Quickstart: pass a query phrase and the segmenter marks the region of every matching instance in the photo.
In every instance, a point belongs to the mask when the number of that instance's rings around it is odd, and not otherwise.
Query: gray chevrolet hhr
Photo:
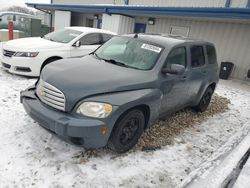
[[[135,145],[145,129],[152,125],[160,118],[186,107],[191,107],[197,111],[202,112],[206,110],[216,87],[218,81],[216,52],[213,44],[207,42],[154,34],[130,34],[128,35],[114,37],[94,52],[82,58],[60,60],[45,67],[37,83],[21,93],[21,101],[27,113],[42,126],[76,144],[80,144],[87,148],[97,148],[107,146],[120,153],[125,152]]]

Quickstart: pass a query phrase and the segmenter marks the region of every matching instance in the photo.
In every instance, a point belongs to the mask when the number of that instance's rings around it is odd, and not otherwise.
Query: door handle
[[[182,76],[180,80],[183,81],[185,81],[187,78],[187,76]]]

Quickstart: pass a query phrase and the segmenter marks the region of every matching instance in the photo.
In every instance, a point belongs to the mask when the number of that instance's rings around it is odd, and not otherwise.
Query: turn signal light
[[[107,127],[102,127],[102,135],[105,136],[107,131]]]

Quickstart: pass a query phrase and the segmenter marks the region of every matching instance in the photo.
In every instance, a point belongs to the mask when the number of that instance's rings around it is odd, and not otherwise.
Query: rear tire
[[[109,142],[109,146],[110,148],[118,153],[122,153],[126,152],[132,148],[138,141],[140,137],[143,132],[145,125],[145,117],[142,111],[137,109],[130,111],[124,115],[117,121],[111,135]]]
[[[209,86],[204,93],[198,105],[192,108],[194,109],[194,110],[198,112],[202,112],[206,111],[206,110],[208,107],[210,103],[214,90]]]

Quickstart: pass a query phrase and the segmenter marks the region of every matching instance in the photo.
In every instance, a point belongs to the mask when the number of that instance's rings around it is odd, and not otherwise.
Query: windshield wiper
[[[119,62],[113,59],[104,59],[102,57],[102,61],[103,60],[106,62],[107,62],[120,66],[128,68],[134,68],[125,64],[126,63]]]
[[[53,39],[49,38],[48,40],[55,42],[59,42]]]
[[[129,68],[130,68],[141,70],[139,68],[127,65],[127,64],[117,61],[113,59],[107,59],[99,57],[96,52],[92,52],[91,54],[90,52],[90,55],[94,55],[97,59],[102,60],[109,63],[124,67]]]

